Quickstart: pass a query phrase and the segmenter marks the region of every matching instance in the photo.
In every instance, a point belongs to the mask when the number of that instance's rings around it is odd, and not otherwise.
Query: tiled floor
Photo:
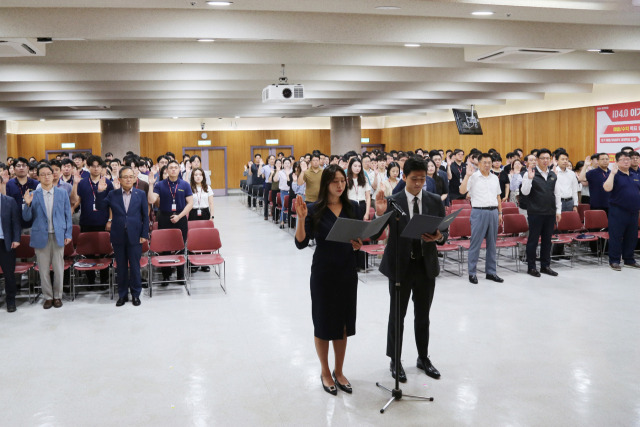
[[[215,282],[195,282],[191,298],[179,286],[143,299],[141,307],[117,307],[105,295],[85,295],[59,309],[43,310],[20,299],[17,313],[0,312],[0,425],[5,426],[208,426],[308,425],[474,426],[639,426],[640,418],[640,273],[626,269],[618,273],[602,266],[558,267],[560,277],[537,279],[503,270],[504,284],[489,283],[480,276],[479,286],[448,274],[438,279],[431,317],[431,359],[443,376],[436,382],[416,369],[411,307],[406,322],[404,364],[409,380],[402,388],[405,393],[434,396],[434,403],[400,401],[383,414],[378,411],[389,397],[375,386],[376,380],[392,386],[385,350],[388,301],[387,282],[377,272],[368,276],[368,282],[359,284],[357,335],[349,340],[345,371],[354,388],[353,395],[330,396],[321,389],[310,314],[309,277],[312,249],[296,250],[292,236],[243,206],[237,197],[216,198],[216,225],[220,229],[227,266],[227,296]]]

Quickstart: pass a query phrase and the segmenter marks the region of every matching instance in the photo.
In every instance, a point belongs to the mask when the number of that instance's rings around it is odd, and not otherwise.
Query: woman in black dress
[[[312,262],[310,283],[312,303],[312,315],[314,327],[315,346],[322,368],[321,379],[324,390],[333,395],[337,394],[337,387],[346,392],[351,394],[351,386],[342,371],[348,336],[355,335],[357,288],[358,283],[356,254],[362,245],[362,241],[351,241],[351,244],[327,241],[326,237],[337,219],[337,217],[361,219],[363,215],[359,211],[358,205],[347,197],[347,178],[343,169],[336,165],[331,165],[322,172],[318,200],[307,206],[300,195],[296,200],[296,210],[298,217],[295,239],[296,246],[300,249],[307,247],[310,238],[314,238],[317,243]],[[332,375],[328,362],[329,341],[333,341],[335,360],[335,367]]]

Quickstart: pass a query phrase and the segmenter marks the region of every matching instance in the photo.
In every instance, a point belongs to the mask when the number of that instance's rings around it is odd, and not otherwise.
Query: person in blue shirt
[[[603,189],[610,194],[609,205],[609,259],[610,267],[616,271],[621,271],[620,260],[622,256],[625,267],[640,268],[634,257],[634,252],[638,239],[638,223],[640,207],[640,175],[630,172],[630,155],[626,152],[620,152],[615,155],[616,164],[612,166],[610,174],[603,185]]]
[[[15,296],[17,291],[15,273],[16,256],[15,250],[20,244],[21,237],[20,220],[20,211],[13,198],[0,193],[0,266],[4,275],[5,289],[5,300],[7,312],[16,312]],[[0,174],[0,188],[2,188],[4,183],[4,177]]]
[[[81,232],[109,231],[107,226],[109,217],[109,210],[98,210],[96,203],[99,182],[102,176],[104,163],[99,156],[91,155],[87,161],[90,171],[89,177],[83,179],[78,183],[77,194],[80,205],[80,222]],[[95,284],[95,271],[86,271],[87,284]],[[108,268],[100,271],[100,283],[108,283]],[[113,184],[108,180],[106,192],[107,194],[114,189]]]
[[[87,157],[82,153],[75,153],[72,157],[75,164],[83,179],[88,177],[90,174],[90,172],[87,167]]]
[[[7,182],[6,187],[6,195],[12,197],[21,211],[24,207],[24,195],[29,190],[35,190],[40,182],[29,177],[28,178],[29,168],[29,163],[27,159],[23,157],[17,157],[14,162],[14,167],[15,177]],[[24,234],[29,234],[27,229],[30,229],[32,224],[32,220],[27,221],[21,218],[21,225]]]
[[[608,213],[609,207],[609,200],[610,194],[603,189],[603,185],[609,176],[610,172],[608,168],[609,164],[609,155],[606,153],[598,153],[598,167],[587,172],[586,171],[587,167],[584,167],[580,175],[579,179],[583,185],[588,184],[590,196],[590,210],[603,210]],[[591,161],[591,157],[587,157],[589,161],[585,160],[585,166]]]
[[[193,197],[190,184],[179,178],[180,170],[180,165],[176,160],[170,160],[167,167],[168,179],[159,181],[156,186],[155,173],[157,172],[152,167],[152,172],[149,176],[149,185],[154,191],[149,191],[148,198],[148,202],[153,205],[159,199],[158,219],[158,229],[165,229],[176,228],[181,230],[184,242],[186,242],[188,227],[188,217],[193,205]],[[167,286],[171,273],[171,267],[162,267],[163,281],[163,285]],[[177,280],[181,281],[185,280],[184,271],[184,265],[177,267]]]

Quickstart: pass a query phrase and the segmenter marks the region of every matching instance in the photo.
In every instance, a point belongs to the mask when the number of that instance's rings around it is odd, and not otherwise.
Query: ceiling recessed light
[[[240,118],[240,116],[235,116],[236,119]]]
[[[173,117],[173,119],[178,119],[178,117]]]
[[[228,6],[234,3],[230,1],[206,1],[207,5],[214,6]]]
[[[472,12],[472,15],[477,16],[489,16],[494,15],[494,12],[490,11],[476,11]]]
[[[43,122],[46,120],[43,118],[41,118],[40,121]]]
[[[216,39],[206,38],[200,38],[202,39],[197,39],[198,42],[214,42],[215,40]]]
[[[407,47],[419,47],[422,45],[415,43],[405,43],[404,46]]]
[[[378,6],[374,9],[381,10],[396,10],[400,9],[400,7],[396,6]]]
[[[600,49],[589,49],[586,51],[591,52],[600,52]]]

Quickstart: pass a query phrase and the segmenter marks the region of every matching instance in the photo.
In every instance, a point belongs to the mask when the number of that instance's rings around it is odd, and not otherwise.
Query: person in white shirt
[[[556,190],[555,194],[556,198],[556,205],[560,201],[562,212],[571,211],[578,212],[578,191],[579,191],[577,178],[575,172],[569,168],[569,159],[567,151],[561,151],[556,153],[557,166],[555,171],[557,176]]]
[[[375,171],[374,180],[372,187],[376,192],[381,191],[381,184],[388,179],[388,176],[386,168],[387,165],[386,162],[381,155],[377,160],[377,167]]]
[[[190,183],[193,195],[193,207],[189,214],[189,220],[213,220],[213,201],[214,193],[210,186],[204,182],[205,173],[202,168],[199,167],[192,170],[191,174]]]
[[[366,155],[362,157],[362,163],[363,169],[365,173],[365,178],[366,178],[369,185],[369,186],[373,188],[373,183],[375,179],[375,170],[372,169],[370,156]]]
[[[359,204],[361,212],[364,212],[363,219],[365,221],[369,219],[369,212],[371,204],[371,187],[368,183],[363,170],[361,161],[356,156],[350,160],[347,171],[348,181],[347,179],[348,197],[349,199],[355,201]]]
[[[285,228],[284,223],[284,215],[285,207],[287,207],[285,203],[285,198],[289,193],[290,188],[288,184],[289,176],[291,173],[291,161],[289,158],[285,158],[282,162],[283,168],[281,169],[279,163],[276,163],[276,172],[272,179],[275,184],[277,182],[279,187],[281,200],[280,223],[280,228],[283,229]]]
[[[400,165],[396,162],[391,162],[389,165],[383,180],[382,179],[378,185],[378,192],[382,192],[386,197],[390,197],[393,193],[393,191],[396,187],[402,180],[400,177]]]
[[[486,278],[495,282],[502,283],[503,279],[497,276],[496,242],[499,224],[502,220],[501,190],[498,177],[491,172],[492,166],[492,158],[490,154],[484,153],[478,157],[479,169],[475,171],[475,167],[471,163],[467,163],[466,174],[460,186],[460,194],[469,193],[472,209],[470,220],[471,228],[470,247],[468,253],[468,267],[469,281],[474,284],[478,283],[476,268],[482,243],[486,238],[486,257],[485,264]]]

